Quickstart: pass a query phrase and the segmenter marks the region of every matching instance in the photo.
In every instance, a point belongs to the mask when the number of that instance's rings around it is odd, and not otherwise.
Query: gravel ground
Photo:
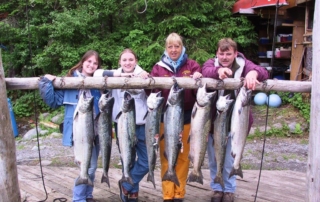
[[[308,144],[307,146],[308,139],[304,138],[267,138],[265,144],[263,160],[263,169],[272,170],[291,170],[295,171],[306,172],[306,165],[308,158]],[[61,143],[61,137],[55,137],[48,136],[39,139],[41,160],[43,165],[64,166],[76,166],[73,162],[73,147],[64,147]],[[16,147],[17,161],[18,165],[24,164],[25,165],[39,165],[39,155],[37,139],[36,138],[31,140],[22,140],[16,141]],[[241,164],[242,164],[243,169],[260,169],[263,147],[263,139],[257,140],[247,140]],[[120,168],[120,156],[115,140],[113,140],[112,157],[110,165],[113,168]],[[207,156],[202,168],[207,169],[208,165]],[[157,165],[158,167],[160,165],[158,160]]]
[[[308,137],[304,135],[297,137],[294,136],[278,138],[274,137],[268,137],[265,142],[264,152],[262,165],[263,165],[262,169],[273,170],[290,170],[302,172],[306,172],[306,165],[308,158]],[[52,134],[39,138],[40,152],[42,165],[63,166],[75,166],[73,159],[73,148],[62,146],[61,134]],[[16,142],[16,149],[17,163],[27,165],[39,165],[39,155],[37,138],[26,140],[19,138]],[[263,138],[248,139],[246,143],[245,149],[241,163],[243,169],[260,169],[263,147]],[[279,123],[279,120],[285,120],[287,124],[294,122],[302,123],[301,116],[292,112],[295,110],[289,109],[290,113],[279,113],[279,111],[288,111],[288,107],[284,107],[279,110],[270,110],[269,115],[270,125]],[[255,120],[251,133],[257,128],[264,128],[266,115],[264,109],[252,107]],[[115,141],[113,141],[112,156],[110,167],[115,168],[120,168],[120,156]],[[28,122],[18,123],[19,131],[22,135],[29,129]],[[207,169],[208,167],[208,162],[206,158],[202,168]],[[156,165],[159,166],[159,159]]]

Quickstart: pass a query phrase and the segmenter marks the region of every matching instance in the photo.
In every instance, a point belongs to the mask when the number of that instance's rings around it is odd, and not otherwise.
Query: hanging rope
[[[41,155],[40,148],[39,138],[38,125],[37,112],[37,108],[38,108],[35,100],[36,100],[35,90],[34,92],[33,90],[33,96],[34,102],[33,100],[34,110],[35,122],[37,137],[37,142],[39,158],[40,168],[42,181],[46,196],[47,197],[43,200],[42,200],[38,202],[43,202],[47,200],[48,198],[48,194],[45,185],[43,172],[42,167]],[[28,5],[28,0],[26,0],[26,10],[27,24],[27,28],[29,47],[29,61],[31,61],[31,63],[30,65],[32,70],[34,70],[32,66],[32,56],[31,39],[30,26],[29,17],[28,12],[29,14]],[[35,75],[35,72],[32,73]],[[31,6],[34,7],[34,6],[35,5]]]
[[[138,13],[140,14],[144,13],[147,9],[147,0],[145,0],[145,9],[142,11],[141,12],[137,10]]]

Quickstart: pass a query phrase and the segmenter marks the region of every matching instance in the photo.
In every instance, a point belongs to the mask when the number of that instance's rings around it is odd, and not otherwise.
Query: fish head
[[[181,87],[176,83],[171,87],[169,94],[167,102],[170,105],[175,105],[180,102],[181,102],[184,96],[184,89]]]
[[[106,94],[102,94],[99,100],[99,103],[98,104],[100,112],[106,112],[112,110],[112,108],[114,104],[114,96],[113,98],[111,92],[107,92]]]
[[[224,112],[229,109],[230,104],[234,101],[231,99],[230,98],[231,95],[229,94],[224,96],[222,95],[220,95],[216,103],[216,107],[218,111],[223,112]]]
[[[88,112],[93,110],[93,98],[92,96],[88,96],[86,92],[85,91],[80,95],[79,100],[77,106],[79,112],[84,113]]]
[[[126,91],[125,90],[124,97],[122,105],[122,112],[128,112],[134,109],[135,105],[134,99],[131,95],[131,94]]]
[[[161,95],[161,91],[160,91],[156,93],[151,93],[147,99],[147,105],[149,110],[151,110],[158,109],[158,108],[163,106],[164,100],[164,99]]]
[[[197,95],[197,104],[202,107],[206,106],[207,105],[212,103],[213,98],[216,94],[216,90],[215,92],[207,93],[206,86],[206,82],[203,86],[198,88]]]

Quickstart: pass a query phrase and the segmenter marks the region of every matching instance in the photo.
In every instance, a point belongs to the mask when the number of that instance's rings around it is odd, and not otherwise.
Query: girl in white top
[[[146,114],[148,109],[147,106],[147,96],[144,89],[129,89],[127,90],[135,100],[136,118],[136,129],[137,143],[135,147],[136,151],[137,158],[130,172],[133,182],[133,186],[129,183],[125,182],[118,182],[119,188],[120,193],[119,194],[122,202],[138,202],[139,183],[148,172],[149,170],[148,166],[148,162],[147,151],[145,141],[145,122],[144,117]],[[147,79],[149,74],[140,67],[137,63],[138,62],[136,54],[130,49],[125,49],[120,55],[119,59],[119,63],[120,67],[114,72],[117,74],[131,74],[131,76],[136,76]],[[114,97],[115,101],[113,109],[113,120],[116,133],[117,131],[117,122],[116,117],[120,111],[121,107],[124,97],[125,89],[112,89],[112,96]],[[117,138],[120,134],[117,134]]]

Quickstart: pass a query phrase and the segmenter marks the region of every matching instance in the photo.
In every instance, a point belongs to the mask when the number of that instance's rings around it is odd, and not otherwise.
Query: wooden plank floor
[[[305,198],[306,191],[300,191],[305,189],[306,174],[304,173],[285,170],[286,171],[275,171],[263,170],[261,176],[259,189],[256,201],[265,202],[274,202],[279,201],[286,202],[303,202]],[[57,198],[66,198],[68,202],[72,202],[72,190],[74,179],[79,175],[79,169],[72,167],[59,167],[45,166],[42,168],[44,175],[44,181],[48,197],[47,201],[53,201]],[[34,202],[46,199],[46,197],[41,176],[40,167],[36,166],[28,166],[18,165],[18,174],[19,184],[22,200],[26,202]],[[111,186],[110,188],[105,184],[100,183],[102,173],[102,169],[98,169],[96,175],[94,197],[101,202],[118,202],[118,188],[117,183],[122,175],[120,169],[110,169],[109,176]],[[259,170],[245,170],[243,179],[237,178],[236,202],[241,202],[254,201],[259,173]],[[191,183],[187,185],[187,192],[184,202],[203,202],[210,201],[211,191],[209,185],[210,179],[209,174],[209,170],[203,168],[204,181],[204,185],[196,183]],[[154,189],[152,183],[146,181],[146,176],[140,183],[139,202],[162,201],[160,173],[157,170],[155,173],[156,189]]]

